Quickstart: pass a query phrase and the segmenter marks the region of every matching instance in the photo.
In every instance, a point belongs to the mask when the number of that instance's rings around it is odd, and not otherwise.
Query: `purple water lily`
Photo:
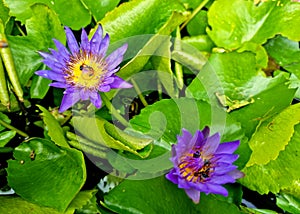
[[[43,58],[43,63],[48,66],[51,70],[40,70],[36,72],[36,74],[48,79],[55,81],[49,85],[59,88],[65,88],[64,94],[59,111],[62,112],[73,106],[76,103],[81,100],[89,100],[98,108],[102,106],[102,101],[99,92],[107,92],[114,88],[129,88],[133,86],[114,74],[119,70],[119,66],[127,49],[127,44],[117,49],[108,56],[106,58],[106,52],[109,45],[109,35],[107,34],[103,37],[103,31],[100,24],[90,41],[89,40],[87,34],[82,28],[80,47],[69,27],[65,27],[67,42],[69,50],[61,43],[55,39],[53,40],[58,50],[49,49],[50,53],[40,52],[39,53]]]
[[[243,173],[237,170],[237,166],[233,165],[233,162],[237,160],[238,155],[232,153],[236,150],[239,145],[239,141],[228,142],[220,144],[220,135],[217,133],[209,137],[209,128],[207,127],[201,131],[197,130],[194,136],[185,129],[182,130],[182,136],[177,136],[177,144],[172,145],[172,156],[171,160],[175,166],[166,176],[167,179],[178,185],[179,188],[183,188],[188,196],[192,199],[194,203],[199,203],[200,197],[200,192],[208,193],[220,194],[224,196],[228,196],[228,191],[221,185],[228,183],[234,183],[236,179],[243,177]]]

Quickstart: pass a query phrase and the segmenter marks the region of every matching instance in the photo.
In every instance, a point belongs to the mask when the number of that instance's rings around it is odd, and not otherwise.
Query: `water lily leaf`
[[[261,194],[265,194],[269,192],[278,193],[282,189],[289,187],[294,181],[299,179],[300,175],[299,166],[300,162],[299,155],[300,146],[299,142],[300,138],[300,126],[299,124],[294,127],[294,134],[285,149],[279,153],[279,156],[275,159],[266,164],[256,164],[249,167],[245,167],[242,171],[244,172],[246,176],[239,180],[243,185],[250,189],[258,192]]]
[[[0,18],[5,25],[6,23],[9,19],[9,10],[4,4],[2,0],[0,3]]]
[[[285,211],[289,213],[299,213],[300,211],[300,199],[292,196],[292,195],[287,194],[283,193],[279,193],[281,194],[276,197],[276,202],[277,206],[284,210]]]
[[[0,113],[0,119],[9,124],[11,123],[11,121],[7,115],[1,112]],[[4,131],[3,130],[7,128],[1,125],[0,126],[0,131]]]
[[[238,52],[233,52],[229,53],[216,53],[211,55],[208,62],[189,86],[187,91],[192,94],[194,98],[207,100],[212,99],[216,96],[216,92],[220,95],[224,95],[231,100],[240,103],[244,101],[249,101],[254,96],[266,88],[271,80],[271,78],[266,78],[263,73],[256,68],[256,59],[254,54],[250,52],[236,53]]]
[[[240,53],[234,52],[229,53],[218,53],[212,54],[207,63],[188,87],[187,92],[187,96],[209,101],[212,103],[220,103],[219,105],[231,106],[235,108],[230,114],[235,117],[237,121],[240,121],[245,131],[246,135],[250,138],[259,122],[262,118],[279,112],[290,105],[295,93],[295,89],[289,89],[288,82],[289,77],[283,73],[273,78],[264,76],[256,67],[256,56],[250,52],[244,52]],[[280,94],[281,100],[274,96],[273,95],[275,94]],[[231,104],[225,102],[231,100]]]
[[[188,32],[191,36],[202,35],[206,34],[206,29],[208,25],[207,11],[203,10],[201,10],[187,25],[186,27]]]
[[[127,151],[132,153],[142,158],[147,157],[150,153],[152,149],[152,144],[151,144],[153,140],[150,138],[144,138],[131,135],[121,130],[112,124],[105,120],[101,118],[96,118],[82,117],[76,116],[72,118],[72,124],[76,131],[82,135],[88,140],[93,142],[96,147],[97,143],[101,148],[106,147],[119,150]]]
[[[9,45],[10,45],[15,64],[19,77],[21,84],[25,85],[32,76],[35,71],[41,66],[41,58],[36,51],[41,50],[47,51],[47,49],[51,47],[54,48],[54,44],[52,40],[54,38],[59,39],[63,44],[65,41],[65,34],[62,27],[60,22],[56,14],[50,9],[46,5],[38,4],[31,7],[32,14],[31,18],[26,21],[26,25],[27,36],[8,36]]]
[[[274,117],[269,119],[261,124],[253,135],[249,142],[249,145],[253,152],[248,163],[247,162],[247,167],[256,164],[263,165],[268,163],[269,161],[274,160],[278,157],[280,151],[284,150],[285,147],[288,143],[293,135],[294,131],[294,126],[299,123],[300,113],[300,104],[295,104],[297,105],[292,105],[287,108]]]
[[[196,35],[198,36],[184,37],[182,40],[183,42],[193,46],[199,50],[199,51],[210,52],[211,52],[213,47],[215,46],[211,39],[206,35]]]
[[[242,44],[249,42],[260,44],[264,44],[268,39],[273,37],[277,34],[281,34],[295,41],[300,41],[300,31],[299,27],[300,18],[299,14],[300,10],[300,4],[289,0],[273,1],[262,1],[256,6],[253,1],[233,0],[226,0],[224,1],[215,1],[211,6],[208,12],[208,22],[211,28],[206,30],[208,34],[217,46],[232,50],[236,49],[242,46]]]
[[[147,1],[141,0],[136,0],[128,2],[122,4],[109,13],[101,20],[101,24],[102,24],[105,31],[109,33],[112,42],[114,42],[126,38],[137,35],[142,35],[153,34],[157,33],[162,26],[168,21],[174,11],[179,12],[183,12],[185,11],[181,4],[176,1],[172,1],[148,0]]]
[[[112,10],[119,4],[120,0],[104,0],[100,1],[88,0],[81,0],[86,7],[90,10],[92,15],[97,22],[101,20],[108,12]]]
[[[165,37],[165,40],[161,45],[155,52],[153,56],[151,58],[151,62],[155,70],[157,71],[158,77],[165,89],[167,94],[171,97],[178,97],[178,93],[177,95],[176,90],[175,83],[173,73],[171,67],[171,44],[170,37]]]
[[[213,195],[209,195],[201,194],[200,203],[196,205],[189,199],[183,189],[179,189],[177,186],[165,179],[166,177],[162,176],[153,179],[143,180],[126,180],[112,190],[106,195],[104,197],[103,205],[109,209],[117,213],[190,213],[210,213],[212,210],[216,213],[232,214],[241,213],[235,204],[225,202],[220,200]]]
[[[270,40],[269,40],[265,47],[269,55],[274,59],[276,63],[288,71],[295,74],[299,79],[300,77],[300,52],[299,45],[297,41],[292,41],[285,37],[279,36],[278,36],[274,38]]]
[[[3,131],[5,132],[0,132],[0,147],[4,147],[16,134],[16,132],[14,131]]]
[[[90,202],[91,199],[93,198],[97,191],[96,189],[92,189],[94,190],[90,190],[80,191],[72,201],[69,206],[66,212],[67,213],[73,214],[75,210],[81,209]]]
[[[243,135],[238,124],[232,120],[222,109],[210,105],[206,102],[188,98],[181,98],[177,99],[168,99],[159,101],[144,108],[139,115],[136,116],[129,121],[133,128],[155,139],[160,139],[160,138],[169,143],[176,142],[176,135],[180,134],[183,127],[193,133],[197,130],[202,129],[206,126],[211,126],[211,133],[220,132],[222,136],[222,140],[226,141],[240,139]]]
[[[28,201],[21,198],[22,197],[6,196],[0,196],[0,213],[16,213],[16,214],[21,212],[24,213],[32,213],[34,209],[34,213],[37,214],[43,214],[47,213],[56,214],[61,214],[61,212],[60,212],[55,209],[47,207],[40,206],[36,204],[28,202]]]
[[[48,131],[48,135],[54,143],[60,146],[64,147],[69,148],[69,144],[67,142],[65,137],[64,132],[59,123],[49,111],[43,107],[39,105],[37,105],[38,107],[42,112],[42,114],[43,120],[46,126]]]
[[[46,95],[50,87],[49,85],[51,82],[51,80],[44,78],[40,76],[34,75],[32,78],[32,84],[30,88],[30,97],[34,99],[43,99]]]
[[[148,61],[155,53],[157,49],[159,49],[161,45],[169,45],[169,36],[164,36],[169,34],[176,29],[176,27],[180,25],[186,18],[183,14],[175,12],[170,17],[164,25],[158,30],[157,34],[153,35],[145,35],[131,38],[127,39],[129,46],[130,51],[134,50],[130,55],[134,56],[129,62],[124,65],[118,73],[119,76],[125,78],[125,79],[130,77],[134,74],[140,71],[145,66]],[[163,53],[158,53],[161,54]]]
[[[27,19],[29,19],[32,15],[32,11],[29,9],[32,5],[41,3],[46,5],[50,8],[55,11],[59,18],[62,24],[70,27],[75,30],[79,30],[80,28],[89,24],[91,20],[91,17],[88,10],[84,6],[81,1],[75,0],[77,1],[62,1],[40,0],[17,1],[11,0],[5,0],[4,3],[9,7],[11,16],[15,16],[17,20],[18,20],[25,24]],[[66,8],[72,8],[72,10],[66,10]]]
[[[7,174],[8,184],[14,189],[16,193],[26,200],[42,206],[46,206],[54,208],[60,211],[64,211],[75,197],[85,182],[86,178],[86,169],[83,154],[77,150],[68,148],[60,148],[50,141],[43,139],[35,138],[16,147],[13,154],[14,156],[14,160],[9,160],[8,163]]]

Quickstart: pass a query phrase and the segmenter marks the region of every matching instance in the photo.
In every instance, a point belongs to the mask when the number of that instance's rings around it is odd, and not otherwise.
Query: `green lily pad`
[[[200,204],[194,204],[191,199],[189,199],[185,192],[169,181],[163,176],[152,179],[134,181],[130,180],[126,180],[112,190],[106,195],[104,197],[103,205],[114,212],[127,214],[132,213],[146,214],[165,213],[211,213],[212,210],[216,213],[232,214],[241,213],[236,205],[220,200],[215,195],[209,195],[201,194],[200,200]]]
[[[60,22],[56,14],[50,9],[46,5],[38,4],[31,7],[31,11],[32,15],[26,22],[26,26],[27,36],[8,36],[9,43],[12,53],[21,84],[25,86],[36,70],[38,70],[41,65],[41,58],[37,52],[41,50],[47,51],[48,48],[54,48],[54,44],[52,40],[54,38],[59,39],[63,44],[65,41],[65,34],[62,27]],[[36,85],[36,87],[45,87],[42,85]]]
[[[86,169],[83,154],[77,150],[66,148],[60,148],[50,141],[36,138],[17,146],[14,151],[14,160],[9,160],[8,163],[7,174],[8,184],[13,188],[18,195],[27,200],[38,205],[51,207],[61,211],[66,210],[70,203],[76,196],[85,182],[86,178]]]
[[[43,214],[47,213],[56,214],[60,214],[62,213],[52,208],[46,207],[42,207],[36,204],[28,202],[20,197],[6,196],[0,196],[0,213],[14,213],[18,214],[23,213],[32,213],[34,209],[34,213],[37,214]]]
[[[265,194],[271,192],[275,194],[276,193],[283,189],[290,187],[292,183],[300,177],[300,173],[299,169],[300,159],[298,158],[299,154],[300,146],[299,142],[300,138],[300,126],[299,124],[294,127],[294,134],[285,149],[279,153],[279,156],[275,159],[266,164],[256,164],[249,167],[244,167],[243,172],[245,173],[245,177],[239,180],[243,185],[250,189],[258,192],[261,194]]]
[[[273,37],[277,34],[281,34],[295,41],[300,41],[300,30],[299,26],[300,18],[299,14],[300,10],[300,4],[289,0],[273,1],[262,1],[256,6],[253,1],[235,0],[225,0],[223,1],[214,1],[208,12],[208,23],[211,28],[206,31],[217,46],[232,50],[239,48],[245,43],[250,42],[260,44],[264,44],[268,39]]]
[[[126,38],[137,35],[142,35],[153,34],[157,33],[160,28],[168,21],[174,11],[179,12],[183,12],[185,11],[181,4],[176,1],[171,1],[149,0],[146,1],[142,0],[136,0],[134,1],[130,1],[122,4],[109,13],[101,20],[101,24],[102,24],[105,31],[109,33],[112,42],[114,42]]]
[[[49,111],[43,107],[39,105],[37,105],[38,107],[42,112],[42,114],[43,120],[47,128],[48,134],[52,141],[59,146],[69,148],[69,146],[66,140],[63,129],[62,128],[59,123]]]
[[[147,157],[150,153],[152,149],[152,139],[150,138],[141,137],[132,135],[121,130],[112,124],[105,120],[101,118],[95,117],[97,118],[83,117],[76,116],[72,118],[72,124],[77,132],[81,134],[83,137],[92,142],[95,147],[103,148],[103,147],[115,149],[123,151],[127,151],[136,155],[142,158]],[[80,140],[80,138],[77,139]]]
[[[292,105],[287,108],[274,117],[271,118],[259,125],[256,132],[253,135],[249,142],[249,145],[253,152],[248,163],[247,162],[247,167],[255,164],[259,164],[263,165],[268,163],[268,162],[277,158],[279,154],[285,147],[289,142],[294,132],[294,126],[299,123],[300,113],[300,104],[295,104],[297,105]]]
[[[70,27],[78,31],[80,28],[89,24],[91,20],[91,16],[86,8],[81,1],[62,1],[40,0],[14,1],[15,0],[5,0],[5,4],[9,7],[11,16],[15,16],[17,20],[18,20],[25,24],[28,19],[32,16],[32,11],[29,9],[32,5],[43,4],[55,11],[59,18],[62,24]],[[66,10],[66,8],[72,8],[72,10]]]

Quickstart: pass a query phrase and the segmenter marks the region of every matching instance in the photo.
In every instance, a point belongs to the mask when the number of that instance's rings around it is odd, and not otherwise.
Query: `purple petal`
[[[208,193],[220,194],[226,197],[228,196],[228,192],[226,188],[225,188],[220,185],[214,184],[210,184],[208,183],[206,184],[209,190],[210,191],[205,193],[209,194]]]
[[[61,54],[64,59],[69,59],[70,54],[66,47],[59,41],[55,39],[53,39],[54,42],[56,47],[57,47],[58,52]]]
[[[213,176],[211,180],[211,184],[212,183],[220,185],[228,183],[234,183],[235,181],[236,180],[232,177],[228,175],[224,175],[220,176]]]
[[[115,73],[121,68],[119,67],[118,67],[114,69],[109,71],[107,69],[106,75],[107,77],[111,76]]]
[[[51,59],[45,59],[41,61],[50,68],[57,73],[62,73],[64,68],[64,66],[60,63]]]
[[[106,77],[102,83],[106,85],[109,84],[113,83],[115,78],[113,77],[107,77],[107,79]]]
[[[39,55],[43,57],[45,59],[49,59],[53,61],[57,61],[58,63],[58,59],[51,54],[46,52],[40,51],[38,51]]]
[[[66,88],[67,86],[67,84],[62,82],[54,82],[48,85],[50,85],[50,86],[58,88]]]
[[[96,108],[101,108],[102,104],[102,101],[100,96],[99,93],[95,92],[96,93],[90,93],[90,97],[91,101],[94,105]]]
[[[57,51],[53,49],[49,48],[50,51],[52,55],[56,60],[57,61],[61,64],[65,64],[66,59]]]
[[[212,136],[207,138],[207,140],[203,147],[203,156],[209,156],[213,154],[214,154],[218,147],[220,142],[220,137],[219,133],[217,133]]]
[[[229,172],[236,169],[237,167],[237,166],[229,164],[220,163],[219,162],[217,167],[215,167],[215,169],[214,174],[219,175],[221,175]]]
[[[239,171],[240,170],[235,169],[237,170],[233,170],[227,173],[228,175],[235,179],[238,179],[243,177],[246,175],[244,173]]]
[[[210,128],[207,126],[206,125],[202,131],[203,136],[204,134],[204,138],[207,138],[208,137],[210,132]]]
[[[76,39],[73,33],[70,28],[66,27],[65,26],[65,30],[67,39],[68,46],[72,54],[74,55],[79,52],[79,47]]]
[[[110,87],[113,88],[130,88],[133,86],[119,77],[115,75],[111,76],[114,77],[114,82],[110,84]]]
[[[197,130],[194,135],[192,139],[190,141],[188,145],[189,148],[191,149],[196,146],[198,147],[202,147],[202,146],[204,142],[204,137],[203,133],[199,130]]]
[[[99,85],[101,86],[97,89],[102,92],[107,92],[111,90],[111,87],[108,85]]]
[[[169,180],[175,184],[178,184],[178,175],[177,177],[175,169],[172,169],[168,174],[167,173],[165,177]]]
[[[98,51],[98,54],[103,57],[106,55],[106,51],[107,51],[109,45],[109,41],[110,39],[108,34],[106,34],[101,43]]]
[[[103,32],[102,27],[101,25],[98,25],[98,27],[92,38],[90,42],[91,50],[91,51],[93,54],[97,54],[99,52],[100,44],[101,46]]]
[[[195,204],[199,203],[200,199],[200,191],[193,189],[185,189],[185,191],[188,196],[188,197],[192,199],[194,203],[197,203]]]
[[[39,70],[35,72],[35,74],[51,80],[55,80],[60,82],[64,82],[65,80],[65,79],[63,74],[59,74],[54,72],[50,70]]]
[[[123,45],[123,46],[117,49],[106,58],[106,62],[108,66],[107,69],[110,70],[111,70],[115,68],[121,63],[123,59],[123,55],[124,55],[127,49],[128,45],[126,44]]]
[[[186,129],[182,129],[182,135],[177,135],[177,144],[174,144],[174,149],[176,152],[176,157],[178,158],[185,154],[189,152],[191,148],[188,145],[193,137],[193,135],[187,130]],[[173,155],[174,157],[174,154]]]
[[[218,154],[232,154],[238,147],[240,143],[240,142],[238,139],[237,141],[229,142],[220,144],[218,148],[215,153]]]
[[[80,96],[77,90],[74,91],[76,92],[70,93],[66,93],[66,91],[63,93],[65,93],[63,97],[59,111],[60,113],[65,111],[71,107],[80,100]]]
[[[231,164],[238,159],[239,155],[231,154],[218,154],[214,156],[211,160],[213,162],[221,162]]]
[[[80,99],[83,100],[88,100],[89,99],[89,95],[91,95],[85,90],[81,90],[79,91],[80,97]]]
[[[90,45],[86,31],[82,28],[81,38],[81,42],[80,47],[84,52],[88,53],[90,50]]]

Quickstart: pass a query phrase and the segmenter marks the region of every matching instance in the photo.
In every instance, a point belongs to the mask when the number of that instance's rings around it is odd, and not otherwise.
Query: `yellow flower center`
[[[67,64],[68,67],[66,71],[67,75],[66,77],[65,77],[68,83],[79,87],[88,89],[93,90],[98,88],[104,79],[106,71],[106,65],[104,59],[101,57],[95,56],[88,54],[83,53],[79,53],[76,57],[72,56],[68,65]]]
[[[202,159],[199,151],[195,151],[197,152],[187,154],[187,155],[182,157],[181,160],[180,164],[177,166],[179,167],[181,176],[185,178],[187,180],[194,183],[199,182],[204,182],[210,175],[213,170],[213,168],[211,162],[207,159]],[[200,164],[199,157],[204,162],[202,166],[200,168]]]

